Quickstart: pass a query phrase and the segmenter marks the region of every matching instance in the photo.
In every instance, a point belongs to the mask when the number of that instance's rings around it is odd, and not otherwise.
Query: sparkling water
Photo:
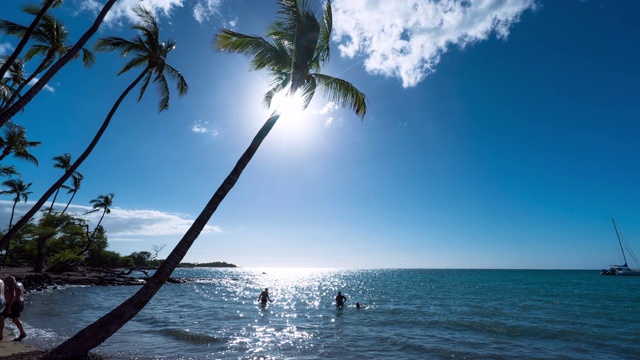
[[[113,359],[440,359],[640,359],[640,277],[601,277],[598,271],[536,270],[459,270],[381,269],[377,270],[327,269],[271,269],[178,269],[172,276],[195,278],[199,280],[183,284],[166,284],[146,307],[132,321],[94,351]],[[29,337],[24,341],[41,349],[51,348],[114,308],[136,291],[138,287],[72,287],[29,295],[23,317]],[[262,307],[256,299],[266,286],[274,302]],[[334,299],[339,290],[349,299],[344,307],[336,308]]]

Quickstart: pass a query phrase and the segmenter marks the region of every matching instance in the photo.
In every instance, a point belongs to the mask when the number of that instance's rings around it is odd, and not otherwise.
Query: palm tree
[[[25,81],[22,82],[3,107],[5,109],[12,104],[26,86],[39,74],[53,63],[56,57],[62,57],[70,48],[68,40],[69,33],[66,27],[58,20],[53,16],[49,14],[44,14],[32,35],[32,39],[35,43],[26,51],[25,60],[28,61],[38,55],[43,56],[43,60]],[[28,28],[22,25],[4,20],[0,24],[0,31],[10,35],[21,37],[25,37]],[[83,64],[87,67],[94,63],[95,59],[91,51],[83,48]],[[33,5],[28,5],[23,8],[23,11],[32,15],[37,15],[41,10],[41,8]]]
[[[66,172],[71,166],[71,156],[68,152],[60,156],[56,156],[52,159],[55,161],[54,168],[62,169]],[[58,195],[61,188],[68,188],[67,186],[63,185],[56,190],[52,202],[48,211],[48,215],[51,213],[56,200]],[[72,176],[73,179],[80,173],[76,172]]]
[[[93,210],[87,212],[86,214],[93,213],[102,210],[102,214],[95,229],[90,238],[91,239],[94,235],[97,229],[100,225],[103,219],[106,214],[110,214],[111,210],[111,207],[113,203],[114,193],[110,193],[107,195],[100,195],[95,199],[91,200],[90,203],[92,204]]]
[[[38,159],[29,152],[29,148],[38,147],[42,142],[34,141],[28,141],[26,137],[26,130],[20,125],[9,123],[6,127],[4,133],[4,137],[0,137],[0,162],[9,155],[13,154],[15,158],[33,163],[38,166]]]
[[[281,18],[273,24],[268,33],[273,43],[262,38],[238,34],[225,29],[218,34],[215,45],[217,49],[230,52],[242,52],[253,56],[253,68],[267,68],[281,81],[282,74],[288,74],[289,78],[296,80],[288,85],[287,92],[294,93],[300,89],[307,89],[306,99],[310,100],[315,85],[323,86],[330,98],[350,107],[362,118],[366,112],[366,96],[344,80],[336,79],[332,82],[326,81],[327,77],[315,73],[329,58],[329,41],[332,24],[330,2],[326,1],[322,21],[318,21],[315,15],[304,1],[288,0],[279,0]],[[220,204],[236,183],[245,168],[280,116],[276,110],[269,118],[254,138],[231,172],[214,194],[192,225],[166,259],[142,288],[116,308],[49,352],[48,356],[53,359],[71,356],[83,356],[107,339],[131,319],[144,307],[163,285],[180,262]],[[257,67],[256,63],[265,64],[261,67]],[[243,51],[239,49],[253,49]]]
[[[99,29],[100,25],[111,8],[117,0],[107,0],[102,9],[98,14],[94,22],[81,37],[72,48],[65,52],[64,56],[57,60],[40,78],[38,82],[34,85],[22,96],[9,107],[0,111],[0,127],[9,121],[13,116],[19,112],[36,96],[61,68],[65,66],[70,60],[74,59],[86,43],[95,33]]]
[[[9,67],[8,72],[8,76],[0,79],[0,109],[6,106],[13,95],[16,91],[20,84],[24,83],[25,79],[24,64],[24,60],[16,59]],[[4,58],[3,61],[6,62],[8,58]]]
[[[116,37],[108,37],[99,40],[96,45],[97,51],[120,50],[123,55],[133,54],[133,58],[124,66],[119,75],[137,67],[144,67],[142,71],[138,76],[124,91],[115,102],[100,128],[87,148],[67,170],[63,176],[47,190],[28,212],[0,239],[0,247],[7,242],[30,220],[53,193],[67,181],[93,150],[108,127],[113,116],[126,96],[142,81],[138,101],[142,98],[151,78],[157,85],[160,93],[159,112],[168,109],[169,103],[169,89],[166,75],[176,82],[178,94],[182,96],[188,92],[188,86],[182,75],[166,62],[166,57],[175,47],[175,42],[171,40],[160,43],[159,32],[155,18],[152,13],[140,7],[135,10],[142,23],[132,27],[141,33],[131,41]]]
[[[21,179],[10,179],[3,182],[2,185],[8,189],[0,191],[0,195],[14,195],[13,201],[13,205],[10,219],[9,224],[9,228],[11,228],[16,206],[18,202],[22,199],[26,203],[28,199],[28,195],[33,192],[28,191],[32,183],[25,184]]]
[[[93,232],[89,235],[87,226],[87,238],[85,242],[80,246],[81,250],[76,255],[82,255],[86,253],[91,247],[95,236],[98,231],[104,231],[103,226],[102,228],[101,223],[105,215],[110,213],[114,195],[112,192],[107,195],[99,195],[97,198],[90,201],[93,205],[93,210],[87,212],[86,214],[93,213],[102,210],[102,214]]]
[[[62,214],[64,214],[70,205],[74,198],[81,185],[81,183],[83,179],[83,175],[77,171],[71,176],[72,180],[72,186],[68,186],[64,185],[62,187],[66,189],[67,189],[67,194],[72,194],[72,195],[67,204],[61,213]]]
[[[16,60],[29,40],[36,27],[39,23],[41,18],[45,15],[50,8],[54,8],[60,6],[64,0],[43,0],[42,5],[31,24],[27,29],[24,34],[16,48],[3,64],[0,67],[0,79],[4,78],[4,75],[13,64]]]

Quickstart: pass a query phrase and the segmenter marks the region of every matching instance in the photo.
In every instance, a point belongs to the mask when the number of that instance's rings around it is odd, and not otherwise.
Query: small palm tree
[[[4,136],[0,138],[0,162],[12,153],[15,158],[33,163],[37,166],[38,162],[37,158],[30,153],[28,149],[39,146],[42,142],[26,140],[26,130],[20,125],[10,123],[5,127]]]
[[[244,35],[225,30],[217,35],[216,48],[223,51],[246,53],[252,56],[254,68],[267,68],[274,74],[279,88],[291,94],[301,89],[308,104],[316,86],[322,86],[330,98],[353,109],[357,115],[364,117],[366,110],[366,96],[344,80],[327,77],[316,72],[329,58],[329,43],[332,24],[330,2],[326,1],[322,21],[318,21],[314,13],[305,1],[287,0],[279,0],[281,18],[274,23],[268,33],[273,42],[259,37]],[[137,314],[150,300],[167,280],[178,265],[220,204],[236,183],[245,168],[280,116],[276,110],[259,131],[248,148],[189,229],[166,259],[142,288],[116,308],[51,351],[48,356],[52,358],[62,358],[72,356],[83,356],[107,339]],[[285,82],[283,77],[288,77],[289,82]],[[264,97],[269,98],[270,92]]]
[[[61,213],[62,214],[64,214],[70,205],[79,189],[80,189],[81,183],[83,179],[83,175],[80,173],[76,171],[72,176],[72,186],[68,186],[64,185],[62,187],[66,189],[67,189],[67,194],[72,194],[71,198],[70,198],[65,207]]]
[[[54,168],[63,169],[65,172],[70,168],[72,164],[71,160],[71,156],[68,152],[60,156],[56,156],[52,159],[55,161]],[[56,190],[52,202],[48,211],[48,215],[51,213],[61,188],[69,189],[69,187],[63,185]],[[77,171],[71,176],[74,178],[78,175],[82,177]]]
[[[39,55],[43,57],[42,61],[26,80],[21,83],[3,107],[4,110],[13,103],[25,87],[39,74],[53,63],[57,57],[61,57],[71,49],[68,39],[69,35],[68,29],[58,20],[53,16],[49,14],[44,14],[41,18],[39,23],[31,36],[34,43],[27,51],[25,57],[25,61],[29,61],[34,57]],[[14,35],[22,38],[27,34],[28,27],[15,23],[4,20],[0,23],[0,31],[10,35]],[[86,68],[95,62],[95,58],[91,51],[83,48],[82,51],[83,55],[82,60]],[[33,15],[38,15],[41,10],[38,6],[28,5],[23,8],[24,12]]]
[[[110,214],[111,210],[111,207],[113,203],[114,193],[110,193],[107,195],[100,195],[95,199],[93,199],[89,202],[92,204],[93,210],[87,212],[86,214],[93,213],[102,210],[102,214],[96,226],[96,230],[99,227],[103,219],[106,214]],[[94,231],[91,237],[95,234],[95,229]]]
[[[20,54],[30,39],[32,34],[35,30],[41,19],[47,12],[50,8],[54,8],[60,6],[63,2],[63,0],[43,0],[41,7],[31,24],[26,30],[22,37],[20,41],[12,53],[0,67],[0,79],[4,78],[4,76],[9,69],[17,59]],[[4,20],[0,20],[0,24],[1,22]]]
[[[107,0],[101,10],[97,15],[95,20],[75,44],[65,54],[43,73],[39,80],[23,95],[6,109],[0,110],[0,127],[7,123],[11,118],[26,107],[30,102],[67,63],[76,57],[86,43],[98,30],[102,22],[109,11],[118,0]],[[52,0],[46,0],[49,2]],[[24,39],[27,35],[25,34]]]
[[[132,27],[141,33],[131,41],[116,37],[101,38],[96,45],[97,51],[120,50],[124,57],[132,53],[133,57],[124,67],[119,75],[137,67],[144,67],[136,79],[128,86],[115,102],[100,128],[87,148],[67,170],[63,176],[49,188],[27,213],[0,239],[0,248],[7,242],[33,217],[46,201],[60,187],[70,178],[90,154],[97,144],[108,127],[112,118],[127,95],[142,81],[142,85],[139,93],[138,102],[142,97],[152,77],[157,86],[160,93],[159,112],[169,108],[169,88],[166,76],[175,81],[178,93],[181,97],[188,92],[188,85],[179,71],[166,63],[167,56],[175,47],[175,42],[171,40],[160,42],[159,31],[154,15],[146,9],[139,7],[136,12],[142,22]]]
[[[25,184],[21,179],[10,179],[3,182],[2,185],[8,189],[0,191],[0,195],[14,195],[13,201],[13,205],[10,219],[9,224],[9,228],[11,228],[15,212],[15,208],[18,202],[22,199],[26,203],[28,199],[28,195],[32,193],[31,191],[28,191],[32,183]]]

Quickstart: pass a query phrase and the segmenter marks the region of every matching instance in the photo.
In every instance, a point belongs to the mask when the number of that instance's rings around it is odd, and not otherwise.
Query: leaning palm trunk
[[[37,212],[51,195],[67,181],[74,173],[77,169],[90,154],[95,147],[106,130],[113,116],[118,109],[120,104],[132,89],[135,88],[147,73],[150,68],[146,68],[126,89],[120,96],[114,104],[102,125],[87,148],[69,168],[58,181],[51,186],[22,218],[12,227],[8,231],[0,240],[0,248],[7,245],[12,238]]]
[[[27,30],[19,43],[15,49],[6,61],[2,65],[0,68],[0,79],[4,78],[4,76],[7,71],[20,54],[30,38],[33,32],[36,28],[40,21],[40,20],[56,0],[49,0],[45,3],[44,3],[40,11],[36,16]]]
[[[279,118],[279,114],[273,113],[256,135],[250,145],[240,158],[235,166],[206,205],[200,214],[167,258],[142,288],[116,308],[82,330],[72,337],[49,352],[45,359],[64,359],[76,357],[80,358],[86,355],[93,349],[101,344],[139,313],[169,278],[174,270],[184,257],[220,204],[236,183],[244,170],[256,152]]]
[[[74,199],[76,193],[78,192],[76,191],[74,191],[71,197],[65,207],[61,213],[61,215],[65,213],[68,208],[73,200],[73,197]]]
[[[108,0],[98,15],[91,27],[87,30],[73,47],[67,52],[46,71],[36,84],[13,104],[8,108],[0,113],[0,127],[4,126],[12,117],[23,109],[44,87],[53,77],[58,71],[76,56],[86,43],[95,33],[99,28],[104,18],[117,0]]]

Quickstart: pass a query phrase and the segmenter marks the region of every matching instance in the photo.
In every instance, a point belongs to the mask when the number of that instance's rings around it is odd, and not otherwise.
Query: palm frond
[[[363,119],[366,113],[367,107],[366,100],[366,96],[350,83],[344,80],[326,75],[316,73],[312,75],[328,100],[334,102],[342,107],[349,108],[355,112],[359,116]]]
[[[82,54],[82,60],[84,67],[88,67],[95,63],[96,60],[94,54],[89,50],[85,48],[81,48]]]
[[[154,79],[154,83],[156,83],[158,91],[160,95],[159,104],[159,113],[169,108],[170,93],[168,83],[165,76],[163,72],[159,72]]]
[[[142,82],[142,84],[137,101],[138,102],[140,102],[150,82],[150,81],[152,74],[152,70],[151,72],[149,67],[145,71],[146,73],[144,77],[141,82]]]
[[[148,59],[147,57],[142,55],[138,55],[125,64],[125,65],[117,75],[120,75],[134,68],[138,67],[145,66],[149,67],[148,63]]]
[[[176,81],[176,88],[180,96],[183,96],[187,94],[189,90],[188,84],[180,72],[167,63],[165,65],[166,72],[173,81]]]

